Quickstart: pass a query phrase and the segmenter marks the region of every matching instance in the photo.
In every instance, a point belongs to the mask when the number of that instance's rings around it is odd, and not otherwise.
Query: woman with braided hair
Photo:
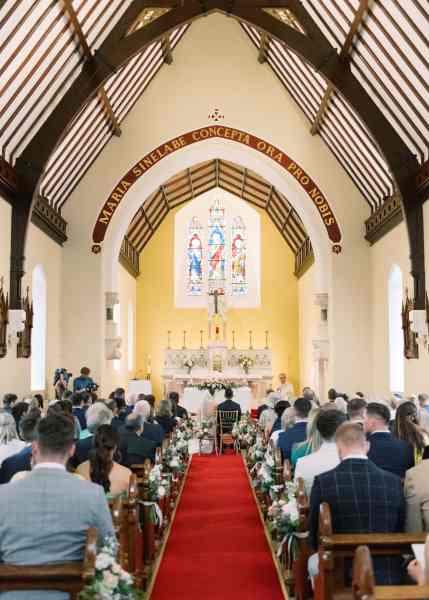
[[[109,425],[102,425],[97,429],[94,439],[94,445],[89,456],[89,460],[83,463],[77,468],[77,472],[86,479],[102,486],[109,498],[113,498],[128,492],[131,471],[113,460],[119,446],[120,440],[118,433]]]

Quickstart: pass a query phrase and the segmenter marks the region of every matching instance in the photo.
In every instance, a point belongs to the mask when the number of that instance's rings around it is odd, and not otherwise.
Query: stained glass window
[[[187,251],[188,257],[188,295],[201,295],[203,288],[203,251],[201,235],[202,233],[202,227],[200,222],[197,217],[193,217],[190,222],[189,226],[188,241],[188,247]]]
[[[232,224],[231,247],[231,281],[232,295],[238,296],[246,294],[248,288],[246,272],[246,228],[242,218],[240,217],[235,217]]]
[[[217,290],[223,293],[225,288],[225,211],[219,199],[217,199],[210,210],[209,219],[208,264],[208,292]]]

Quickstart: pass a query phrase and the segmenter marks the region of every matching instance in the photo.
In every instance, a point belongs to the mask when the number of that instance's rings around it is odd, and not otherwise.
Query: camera
[[[91,382],[85,389],[85,391],[89,393],[92,393],[97,391],[99,387],[99,385],[94,382]]]
[[[66,370],[68,369],[62,368],[58,368],[55,370],[54,377],[54,385],[59,381],[61,377],[62,377],[65,382],[68,383],[68,382],[73,376],[74,375]]]

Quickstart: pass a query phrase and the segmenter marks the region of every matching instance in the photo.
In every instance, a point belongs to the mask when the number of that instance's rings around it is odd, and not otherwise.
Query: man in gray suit
[[[89,527],[97,528],[100,539],[115,535],[110,512],[103,488],[90,482],[82,480],[66,471],[65,464],[74,451],[74,423],[61,414],[40,419],[36,440],[33,444],[33,454],[34,468],[25,478],[2,486],[0,496],[0,562],[18,565],[53,564],[69,561],[79,561],[83,559],[86,532]],[[59,592],[37,591],[35,592],[7,592],[1,594],[1,600],[66,600],[69,595]]]

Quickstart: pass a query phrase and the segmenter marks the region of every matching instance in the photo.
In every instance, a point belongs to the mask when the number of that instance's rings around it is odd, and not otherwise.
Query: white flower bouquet
[[[119,565],[116,560],[116,542],[115,538],[108,538],[98,554],[96,560],[94,581],[85,587],[79,595],[79,600],[137,600],[143,598],[143,593],[134,589],[132,576]]]
[[[168,478],[164,476],[161,465],[155,465],[152,469],[149,475],[149,496],[151,501],[155,502],[159,500],[170,493],[170,483]]]
[[[210,438],[213,435],[214,431],[214,423],[213,419],[205,419],[207,420],[202,420],[196,432],[196,436],[199,440],[206,439]]]
[[[252,358],[248,356],[242,355],[240,355],[238,359],[238,363],[244,371],[246,373],[248,373],[250,367],[254,366],[254,362]]]
[[[187,369],[188,373],[191,373],[191,371],[194,367],[196,364],[196,363],[193,358],[189,357],[183,362],[183,367],[185,367]]]

